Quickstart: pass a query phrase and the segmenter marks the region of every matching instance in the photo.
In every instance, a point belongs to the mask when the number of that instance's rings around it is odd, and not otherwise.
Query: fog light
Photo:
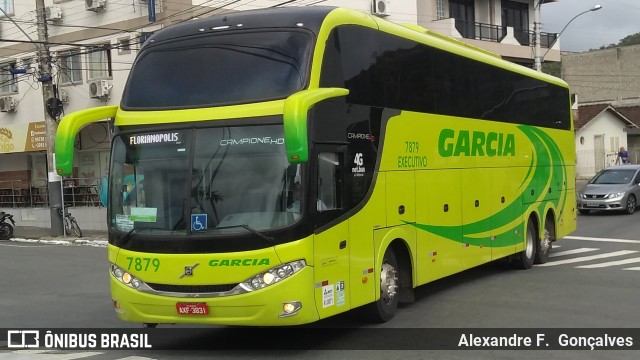
[[[132,277],[129,273],[125,272],[122,276],[122,280],[125,284],[129,284],[131,282],[132,278]]]
[[[296,302],[288,302],[283,304],[283,313],[280,314],[279,317],[286,317],[296,315],[299,310],[300,310],[302,306],[301,302],[294,301]]]

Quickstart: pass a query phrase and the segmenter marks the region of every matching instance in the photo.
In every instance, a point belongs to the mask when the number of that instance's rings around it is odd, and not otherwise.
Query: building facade
[[[567,53],[562,55],[562,62],[561,69],[562,77],[570,86],[572,93],[577,94],[580,102],[584,104],[610,102],[622,105],[636,104],[640,103],[640,79],[638,75],[640,71],[640,45],[630,45],[632,46],[617,47],[578,53]]]
[[[45,111],[52,111],[58,119],[71,112],[92,107],[118,104],[129,70],[142,43],[153,32],[176,23],[220,13],[278,6],[344,6],[357,9],[401,23],[415,24],[499,54],[512,61],[531,67],[534,61],[534,14],[537,7],[548,0],[235,0],[45,0],[45,13],[53,83],[57,100],[43,99],[37,47],[42,45],[37,31],[39,18],[34,0],[0,0],[0,102],[0,209],[19,208],[22,212],[22,219],[38,225],[47,226],[48,217],[46,136]],[[100,207],[98,188],[101,178],[107,175],[110,134],[110,124],[106,121],[83,128],[77,140],[73,179],[64,179],[65,202],[75,207]],[[541,33],[541,44],[544,52],[551,46],[545,60],[559,61],[559,47],[556,34]],[[78,213],[80,221],[96,223],[85,228],[101,228],[104,217],[92,215],[85,219]],[[38,223],[40,216],[32,214],[34,208],[42,208],[44,219]]]

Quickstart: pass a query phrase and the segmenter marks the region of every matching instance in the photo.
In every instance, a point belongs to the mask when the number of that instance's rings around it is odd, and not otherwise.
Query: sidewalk
[[[93,230],[82,230],[83,237],[79,238],[74,234],[63,236],[53,236],[51,229],[31,226],[16,226],[14,229],[14,235],[11,239],[11,241],[33,242],[45,243],[66,244],[70,245],[74,244],[78,244],[100,246],[106,246],[107,242],[107,231]]]

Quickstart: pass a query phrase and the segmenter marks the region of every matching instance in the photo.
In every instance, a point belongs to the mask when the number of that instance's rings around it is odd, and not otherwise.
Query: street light
[[[602,5],[595,5],[589,9],[579,13],[572,18],[563,28],[558,34],[555,39],[553,43],[549,44],[547,51],[541,56],[539,56],[540,52],[540,31],[539,24],[533,24],[537,25],[535,31],[536,40],[535,53],[535,68],[538,72],[542,70],[542,62],[544,58],[551,49],[552,47],[566,29],[574,20],[580,16],[589,12],[596,11],[602,9]],[[539,7],[542,1],[541,0],[535,10],[538,15],[537,17],[539,20]]]

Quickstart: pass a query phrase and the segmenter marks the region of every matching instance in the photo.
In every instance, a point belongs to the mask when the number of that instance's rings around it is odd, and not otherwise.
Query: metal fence
[[[49,198],[48,194],[47,181],[43,179],[35,179],[31,181],[0,181],[0,208],[6,208],[49,207]],[[63,178],[62,185],[65,205],[75,207],[93,207],[102,206],[99,199],[99,178]]]
[[[607,152],[597,157],[594,150],[576,151],[577,158],[576,167],[576,178],[581,179],[589,178],[593,176],[598,172],[611,166],[615,165],[617,157],[617,152]],[[632,163],[638,164],[640,160],[640,149],[628,150]]]

